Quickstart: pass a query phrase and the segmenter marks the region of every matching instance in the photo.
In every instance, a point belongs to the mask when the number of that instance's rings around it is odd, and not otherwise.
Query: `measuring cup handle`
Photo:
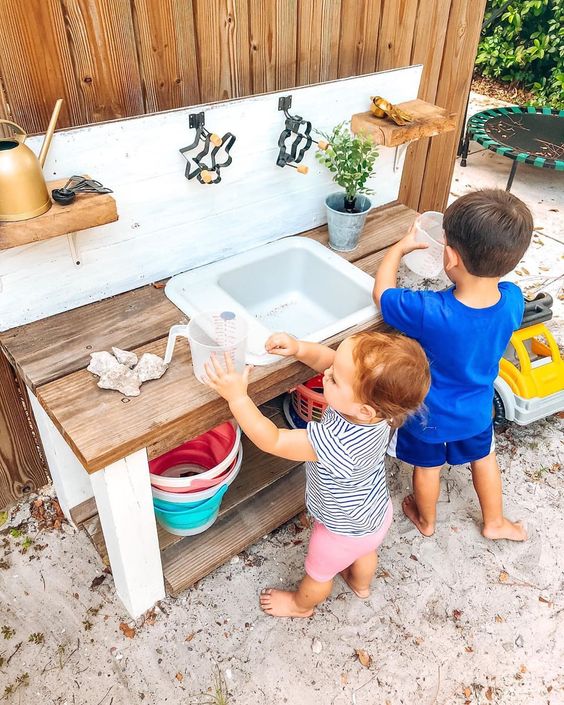
[[[164,359],[164,364],[169,364],[171,360],[174,349],[176,338],[180,336],[183,337],[189,337],[187,332],[188,326],[186,325],[175,325],[170,328],[167,343]]]

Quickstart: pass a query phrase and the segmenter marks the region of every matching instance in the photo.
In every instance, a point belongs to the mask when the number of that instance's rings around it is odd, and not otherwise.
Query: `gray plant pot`
[[[354,250],[358,245],[360,235],[364,226],[368,212],[372,205],[370,199],[364,195],[356,195],[356,208],[359,213],[350,213],[345,211],[345,192],[336,192],[327,196],[325,201],[327,213],[329,236],[329,246],[336,251],[346,252]]]

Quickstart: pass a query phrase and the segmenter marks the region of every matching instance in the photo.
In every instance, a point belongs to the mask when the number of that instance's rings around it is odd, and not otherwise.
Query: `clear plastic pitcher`
[[[430,211],[420,215],[415,222],[415,238],[417,242],[422,242],[429,246],[425,249],[418,249],[404,256],[403,260],[410,270],[422,277],[433,278],[439,275],[443,267],[444,238],[443,221],[443,214],[438,212]]]
[[[245,365],[247,334],[247,324],[243,317],[230,311],[221,312],[206,312],[195,315],[190,321],[188,325],[178,325],[171,327],[164,359],[165,363],[169,363],[172,357],[176,338],[180,336],[187,337],[190,345],[194,375],[200,382],[205,383],[205,365],[214,354],[218,363],[225,369],[225,352],[229,355],[235,369],[240,372],[244,371]]]

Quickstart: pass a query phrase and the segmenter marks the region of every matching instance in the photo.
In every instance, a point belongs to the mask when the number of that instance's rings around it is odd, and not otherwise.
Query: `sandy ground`
[[[555,705],[564,703],[564,447],[563,420],[553,417],[524,428],[512,426],[496,437],[508,516],[525,520],[531,539],[523,544],[487,542],[479,533],[480,515],[467,467],[451,467],[443,473],[437,533],[425,540],[401,514],[401,499],[410,486],[410,468],[392,461],[388,465],[396,518],[380,552],[380,566],[370,599],[360,601],[337,579],[332,596],[310,620],[276,620],[262,615],[256,599],[261,586],[291,586],[300,578],[309,529],[297,518],[238,556],[177,599],[165,599],[146,619],[131,623],[114,595],[111,575],[96,587],[92,582],[104,574],[101,561],[85,534],[64,524],[60,531],[38,531],[27,502],[11,512],[0,533],[0,697],[11,703],[98,705],[223,703],[212,695],[217,681],[230,692],[227,702],[238,705],[376,705],[452,704]],[[563,247],[564,175],[524,166],[519,168],[513,190],[533,207],[537,231],[534,242],[514,277],[524,288],[549,290],[557,301],[551,328],[564,342],[562,282],[550,280],[564,271]],[[510,162],[484,150],[474,150],[466,170],[457,166],[452,189],[455,196],[482,185],[504,186]],[[470,114],[494,102],[474,96]]]

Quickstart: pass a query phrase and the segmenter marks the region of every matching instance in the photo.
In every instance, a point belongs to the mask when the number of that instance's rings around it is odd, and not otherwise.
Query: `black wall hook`
[[[205,127],[205,117],[204,112],[189,114],[189,127],[196,130],[195,138],[191,144],[179,150],[187,161],[185,172],[185,178],[190,180],[196,177],[201,184],[215,184],[221,181],[220,169],[229,166],[232,162],[230,151],[235,142],[236,138],[232,133],[228,132],[222,137],[214,133],[210,133]],[[186,154],[196,148],[201,142],[202,148],[195,156],[191,157]]]
[[[292,95],[280,97],[278,101],[278,110],[284,112],[285,118],[285,127],[280,134],[278,141],[279,152],[277,157],[276,164],[281,167],[287,166],[291,166],[301,173],[307,173],[309,168],[305,166],[296,166],[301,162],[313,143],[317,144],[320,149],[326,149],[329,144],[323,140],[317,141],[311,137],[312,125],[310,121],[304,120],[300,115],[292,115],[288,112],[292,105]],[[288,148],[285,143],[290,139]]]

